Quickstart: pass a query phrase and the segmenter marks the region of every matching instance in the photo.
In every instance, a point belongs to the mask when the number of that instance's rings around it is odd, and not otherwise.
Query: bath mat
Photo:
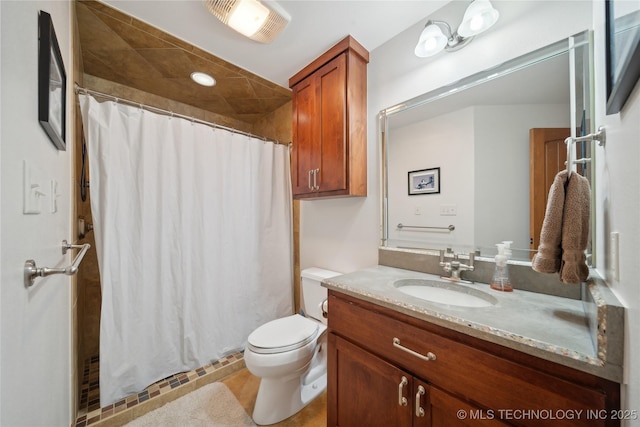
[[[202,387],[140,417],[125,425],[127,427],[203,427],[207,426],[226,427],[256,426],[235,397],[225,384],[217,382]]]

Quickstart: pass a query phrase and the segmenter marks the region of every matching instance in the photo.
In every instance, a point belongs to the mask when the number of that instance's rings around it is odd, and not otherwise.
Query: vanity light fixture
[[[436,54],[443,50],[450,51],[455,51],[463,47],[471,41],[473,37],[487,30],[497,22],[500,13],[494,8],[489,0],[474,0],[466,9],[462,22],[455,33],[445,21],[429,20],[427,21],[414,51],[416,56],[421,57],[428,57]]]
[[[246,0],[206,0],[205,5],[210,12],[219,20],[233,29],[251,39],[263,43],[269,43],[278,36],[291,20],[291,16],[274,1]]]
[[[201,72],[193,72],[191,75],[191,79],[195,82],[203,86],[207,86],[210,87],[215,85],[216,83],[215,79],[211,76],[205,73]]]

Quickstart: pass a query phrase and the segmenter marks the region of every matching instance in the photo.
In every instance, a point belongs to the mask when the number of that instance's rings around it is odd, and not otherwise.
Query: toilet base
[[[327,377],[325,373],[308,384],[304,384],[302,379],[298,377],[287,381],[281,381],[274,379],[265,378],[261,379],[260,385],[252,417],[254,422],[259,425],[268,425],[277,423],[297,413],[323,392],[326,388]]]

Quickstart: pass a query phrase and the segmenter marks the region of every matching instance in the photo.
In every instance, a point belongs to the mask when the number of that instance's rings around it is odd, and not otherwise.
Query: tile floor
[[[169,401],[197,388],[196,381],[212,382],[218,380],[224,383],[232,391],[247,413],[251,416],[259,387],[260,379],[251,374],[244,366],[243,353],[236,353],[216,362],[189,372],[174,375],[152,385],[140,393],[130,396],[104,408],[100,408],[99,383],[99,357],[95,356],[85,361],[85,365],[79,413],[74,427],[85,427],[120,426]],[[274,426],[287,427],[326,427],[326,391],[298,413]],[[174,391],[176,396],[170,396]]]

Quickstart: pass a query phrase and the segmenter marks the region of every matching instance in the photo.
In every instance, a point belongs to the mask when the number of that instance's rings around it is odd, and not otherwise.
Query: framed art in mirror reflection
[[[440,193],[440,167],[435,168],[416,170],[408,172],[408,195],[435,194]]]

